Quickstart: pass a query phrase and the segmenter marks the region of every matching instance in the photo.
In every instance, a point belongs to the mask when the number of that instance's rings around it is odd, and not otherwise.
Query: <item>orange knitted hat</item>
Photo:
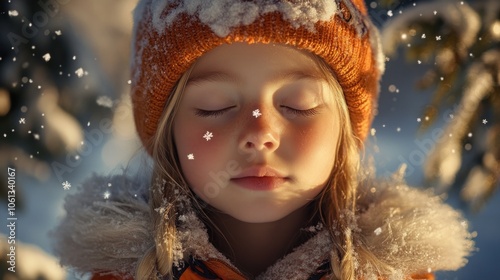
[[[380,77],[384,70],[384,58],[380,49],[378,32],[369,19],[362,0],[204,0],[141,0],[136,8],[134,16],[135,21],[132,60],[132,99],[135,122],[140,139],[148,152],[152,153],[152,138],[158,128],[158,124],[169,95],[177,81],[198,57],[220,45],[235,42],[284,44],[309,51],[321,57],[332,67],[343,90],[350,115],[353,131],[361,140],[365,139],[372,121],[377,101]]]

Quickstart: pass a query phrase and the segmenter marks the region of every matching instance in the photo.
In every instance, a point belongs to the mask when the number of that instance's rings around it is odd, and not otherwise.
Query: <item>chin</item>
[[[269,223],[278,221],[289,215],[294,210],[286,211],[282,208],[278,210],[272,211],[273,210],[267,211],[263,211],[261,207],[260,209],[250,209],[242,211],[244,209],[239,209],[239,211],[231,213],[226,213],[236,219],[243,222],[250,223]]]

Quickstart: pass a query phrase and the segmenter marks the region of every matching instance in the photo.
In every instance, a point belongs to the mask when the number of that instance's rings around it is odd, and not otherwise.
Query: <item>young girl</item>
[[[371,24],[362,1],[249,1],[141,0],[135,11],[132,96],[137,131],[154,164],[151,179],[139,183],[128,176],[94,177],[84,184],[80,193],[66,198],[67,216],[56,231],[57,251],[63,264],[93,275],[94,279],[432,279],[435,270],[454,270],[464,265],[473,245],[466,224],[458,213],[435,197],[408,187],[396,178],[386,182],[374,180],[360,166],[360,153],[375,111],[379,79],[384,69],[383,56],[380,52],[377,30]]]

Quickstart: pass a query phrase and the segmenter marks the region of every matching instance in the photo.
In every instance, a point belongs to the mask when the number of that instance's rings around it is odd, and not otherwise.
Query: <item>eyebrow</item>
[[[289,81],[305,79],[309,79],[317,81],[326,81],[326,78],[319,74],[319,71],[306,71],[293,69],[276,73],[268,80],[272,82],[279,81]],[[192,84],[199,84],[205,82],[228,82],[237,84],[240,82],[237,76],[232,75],[226,72],[220,71],[210,71],[201,74],[190,77],[188,81],[187,80],[187,85]]]

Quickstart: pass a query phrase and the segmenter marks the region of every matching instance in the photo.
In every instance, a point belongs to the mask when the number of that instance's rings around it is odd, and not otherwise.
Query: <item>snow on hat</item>
[[[237,42],[285,44],[314,53],[326,61],[332,68],[344,92],[354,133],[361,141],[365,139],[372,121],[377,101],[380,77],[384,70],[384,58],[380,47],[378,30],[372,25],[362,0],[311,0],[307,1],[287,0],[209,0],[140,0],[134,12],[133,50],[132,55],[132,87],[131,91],[135,123],[140,139],[148,152],[152,153],[152,138],[156,132],[158,124],[169,95],[177,81],[198,57],[222,44]]]

